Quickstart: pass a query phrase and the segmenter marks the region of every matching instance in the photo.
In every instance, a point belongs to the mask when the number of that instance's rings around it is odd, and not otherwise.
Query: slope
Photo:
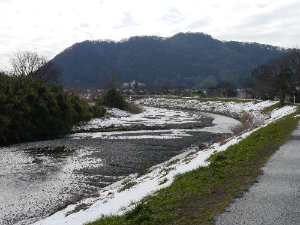
[[[63,72],[62,76],[62,80],[65,85],[86,86],[101,85],[112,71],[116,72],[120,77],[122,82],[129,82],[133,80],[149,84],[169,84],[203,88],[216,85],[218,81],[225,80],[230,81],[238,85],[242,85],[246,78],[249,77],[253,68],[258,65],[264,63],[273,58],[279,57],[284,51],[277,47],[255,43],[224,42],[214,39],[209,35],[201,33],[179,33],[171,37],[165,38],[153,36],[132,37],[128,39],[118,42],[110,41],[86,41],[75,44],[57,55],[52,61],[62,68]]]

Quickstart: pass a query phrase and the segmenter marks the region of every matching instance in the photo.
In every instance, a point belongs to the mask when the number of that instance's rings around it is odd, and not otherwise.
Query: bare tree
[[[297,86],[300,86],[300,49],[298,48],[293,48],[295,49],[290,49],[287,54],[283,56],[283,60],[285,64],[285,66],[288,66],[291,71],[294,75],[296,79],[295,79]]]
[[[273,90],[273,73],[270,65],[269,64],[267,65],[260,65],[254,69],[253,70],[251,74],[252,78],[254,79],[252,85],[253,85],[253,89],[255,96],[261,99],[265,100],[269,99],[273,99],[274,95]]]
[[[108,76],[105,77],[104,81],[104,85],[105,89],[117,88],[117,86],[120,80],[120,78],[115,71],[111,71],[108,75]]]
[[[230,82],[226,81],[222,81],[218,83],[216,87],[218,91],[219,90],[222,93],[223,97],[227,97],[225,98],[231,97],[235,97],[237,93],[236,92],[236,85]]]
[[[245,92],[245,97],[246,99],[250,98],[254,98],[255,96],[254,86],[255,82],[253,78],[247,78],[244,83],[243,86],[243,88]]]
[[[12,74],[20,76],[18,75],[28,76],[33,78],[40,79],[47,82],[58,82],[58,78],[61,73],[61,69],[53,64],[53,63],[48,61],[45,56],[39,54],[35,52],[27,51],[19,51],[13,53],[10,59],[10,61],[12,68]]]
[[[45,57],[38,54],[39,53],[28,51],[19,51],[13,53],[10,59],[10,62],[13,69],[13,74],[18,75],[23,75],[27,76],[31,74],[46,64],[47,61]]]
[[[252,71],[252,76],[254,80],[254,89],[257,95],[262,99],[272,99],[276,96],[280,101],[281,106],[283,106],[285,102],[286,97],[297,94],[297,90],[299,78],[298,74],[300,70],[300,55],[298,50],[291,50],[280,58],[274,59],[269,61],[268,64],[262,65],[259,66]]]
[[[279,98],[281,107],[283,107],[285,103],[285,100],[287,96],[292,94],[295,93],[295,83],[293,77],[293,73],[287,66],[286,68],[281,70],[280,73],[275,75],[273,84],[274,86],[275,95]]]

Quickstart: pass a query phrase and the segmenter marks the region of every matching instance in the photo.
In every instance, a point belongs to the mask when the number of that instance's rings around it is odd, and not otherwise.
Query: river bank
[[[97,198],[88,199],[76,205],[70,206],[65,209],[46,219],[35,224],[58,224],[62,223],[71,224],[82,224],[88,221],[94,220],[99,216],[113,213],[117,215],[122,214],[134,206],[133,202],[137,202],[145,196],[154,191],[169,186],[177,175],[197,168],[200,166],[208,166],[206,159],[213,153],[226,150],[230,146],[237,143],[251,133],[253,132],[251,131],[240,136],[227,141],[225,144],[215,144],[204,150],[200,151],[196,148],[190,151],[174,157],[170,160],[162,164],[153,167],[144,175],[140,177],[133,175],[123,179],[123,180],[105,188],[99,192],[99,197]],[[293,112],[295,109],[292,107],[288,107],[283,109],[275,110],[267,115],[262,115],[262,118],[268,118],[268,120],[262,121],[265,125],[283,116]],[[259,112],[258,108],[262,109],[273,104],[274,103],[263,103],[259,104],[255,103],[248,104],[248,112],[254,114]],[[88,209],[82,210],[76,210],[78,206],[83,204],[89,205]],[[240,108],[242,113],[245,111],[242,106],[240,107],[230,107],[234,109]],[[184,102],[175,102],[182,105],[186,104]],[[193,102],[193,105],[198,105]]]
[[[145,110],[143,114],[138,116],[122,115],[113,116],[92,122],[94,129],[97,123],[101,128],[103,123],[118,126],[127,120],[127,126],[140,124],[153,130],[145,130],[114,132],[92,132],[88,128],[82,133],[71,134],[58,139],[24,143],[1,147],[2,158],[0,160],[0,188],[1,192],[0,211],[0,218],[1,224],[29,224],[46,217],[70,204],[92,195],[98,196],[100,190],[134,173],[144,173],[149,167],[162,163],[177,155],[185,152],[190,148],[196,148],[203,144],[211,141],[214,137],[223,135],[221,133],[202,130],[211,127],[212,123],[218,116],[212,117],[202,115],[198,113],[178,110],[169,110],[153,108],[149,111]],[[218,123],[223,129],[223,133],[228,133],[232,125],[238,122],[230,118],[222,117]],[[106,122],[111,120],[120,122],[110,123]],[[154,129],[154,127],[162,129]]]

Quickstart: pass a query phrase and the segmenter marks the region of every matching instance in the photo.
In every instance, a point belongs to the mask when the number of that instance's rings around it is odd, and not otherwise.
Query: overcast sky
[[[117,41],[131,36],[154,35],[166,37],[171,36],[179,32],[201,32],[209,34],[214,38],[221,40],[233,40],[247,42],[256,42],[284,47],[291,47],[300,46],[300,0],[253,0],[249,1],[241,0],[124,0],[0,0],[0,69],[6,69],[11,53],[15,51],[24,50],[36,51],[45,55],[50,59],[63,50],[77,42],[87,40],[110,39]]]

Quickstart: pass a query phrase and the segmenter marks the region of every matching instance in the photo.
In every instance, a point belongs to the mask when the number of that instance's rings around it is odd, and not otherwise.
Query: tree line
[[[276,97],[280,100],[281,106],[283,106],[287,97],[291,96],[295,96],[299,98],[300,84],[300,49],[289,49],[287,53],[278,58],[270,60],[267,64],[260,65],[253,70],[251,74],[251,78],[247,79],[245,84],[245,88],[249,93],[254,95],[255,98],[259,98],[265,100],[269,99],[272,100]]]
[[[104,41],[85,41],[74,45],[61,52],[51,61],[63,69],[61,78],[63,83],[67,86],[80,86],[85,87],[103,83],[107,75],[111,71],[117,71],[123,83],[135,80],[148,85],[182,85],[188,88],[198,88],[202,89],[217,85],[221,81],[226,80],[239,86],[244,83],[245,79],[250,76],[252,69],[262,63],[265,63],[272,58],[281,56],[285,51],[277,47],[255,43],[223,42],[217,40],[208,35],[200,33],[180,33],[168,38],[161,38],[152,36],[136,37],[132,37],[126,40],[120,42]]]
[[[293,100],[294,95],[298,103],[300,100],[300,49],[293,48],[295,49],[290,49],[284,54],[281,57],[275,58],[266,63],[267,64],[262,64],[253,69],[251,73],[251,77],[247,79],[244,85],[244,89],[246,93],[246,99],[248,95],[251,98],[266,100],[273,100],[277,98],[280,102],[280,105],[283,106],[286,100]],[[216,95],[221,95],[224,97],[235,97],[237,93],[237,86],[231,82],[223,80],[221,81],[214,87],[209,88],[208,90],[217,90],[213,93]]]

